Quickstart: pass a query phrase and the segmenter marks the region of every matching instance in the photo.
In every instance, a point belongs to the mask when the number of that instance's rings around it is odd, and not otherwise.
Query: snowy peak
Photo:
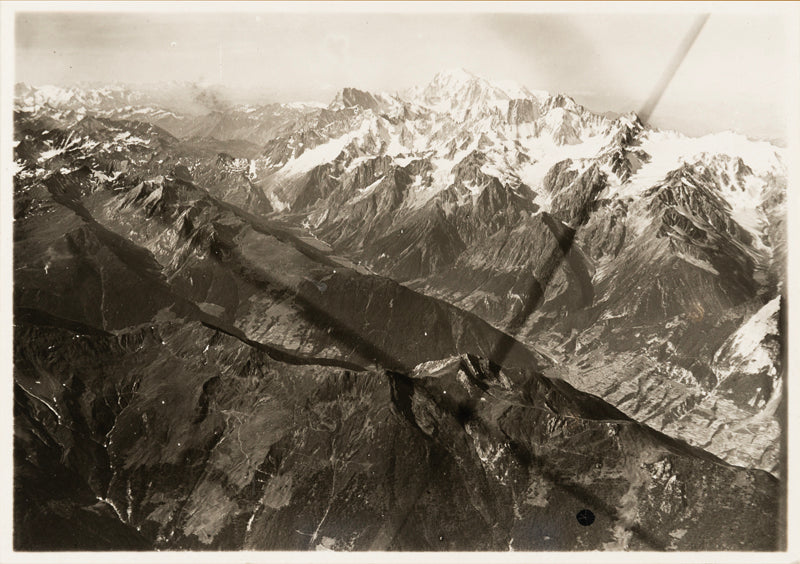
[[[476,79],[481,79],[481,77],[462,67],[458,68],[454,68],[440,71],[434,76],[432,83],[450,83],[452,84],[459,83],[463,84]]]
[[[411,99],[422,106],[426,106],[439,113],[451,113],[465,117],[468,111],[473,114],[498,109],[505,113],[510,100],[534,98],[541,102],[547,95],[542,93],[536,95],[526,88],[512,81],[492,82],[464,69],[455,69],[437,73],[429,84],[423,87],[417,87],[410,92]]]
[[[440,71],[425,88],[424,93],[431,95],[442,95],[458,93],[468,88],[481,89],[491,92],[499,98],[506,99],[521,99],[530,98],[545,99],[549,97],[548,93],[540,91],[534,93],[525,86],[513,80],[504,80],[492,81],[471,72],[462,68]]]

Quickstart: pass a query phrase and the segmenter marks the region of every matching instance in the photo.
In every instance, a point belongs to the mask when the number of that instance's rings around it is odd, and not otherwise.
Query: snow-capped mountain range
[[[58,88],[17,86],[14,138],[14,245],[15,547],[19,549],[540,550],[773,550],[781,548],[781,435],[785,414],[786,175],[783,149],[728,132],[696,138],[650,128],[634,115],[598,115],[565,95],[487,80],[461,69],[439,73],[428,84],[395,94],[344,88],[327,104],[230,104],[195,86]],[[575,513],[588,507],[597,517],[592,528],[576,523]]]
[[[17,154],[35,153],[35,159],[17,158],[18,176],[30,180],[77,170],[76,156],[108,154],[116,165],[93,172],[102,183],[118,183],[127,176],[165,175],[176,166],[218,198],[261,216],[281,218],[370,271],[389,276],[417,290],[471,311],[557,361],[552,372],[604,397],[634,417],[658,421],[658,428],[676,428],[689,441],[701,425],[693,408],[720,393],[718,383],[729,378],[714,360],[731,334],[783,291],[785,260],[785,149],[727,131],[698,138],[650,128],[631,113],[615,117],[594,113],[565,95],[534,91],[511,82],[492,82],[459,68],[437,74],[428,84],[400,93],[375,93],[344,87],[327,106],[306,104],[229,105],[198,115],[153,103],[158,97],[123,88],[74,89],[18,87],[17,111],[26,121],[51,119],[43,134],[18,137]],[[739,439],[719,435],[731,460],[775,470],[774,426],[740,457],[727,445]],[[738,390],[750,400],[758,387],[766,403],[780,395],[781,379],[776,356],[768,396],[762,386]],[[759,401],[744,408],[760,419]],[[735,415],[713,415],[720,426]],[[173,154],[155,159],[150,155],[163,149]],[[603,346],[585,344],[603,334]],[[70,135],[52,135],[60,127]],[[641,397],[646,389],[656,400]]]

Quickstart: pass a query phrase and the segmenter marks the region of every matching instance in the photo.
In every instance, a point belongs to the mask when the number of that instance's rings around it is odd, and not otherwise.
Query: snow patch
[[[778,333],[777,318],[780,307],[780,297],[776,297],[765,305],[731,336],[714,355],[714,363],[718,364],[723,356],[727,357],[726,366],[720,367],[717,375],[720,383],[734,372],[742,372],[750,374],[757,374],[766,369],[774,379],[777,375],[769,349],[763,345],[769,335],[774,335]]]
[[[65,151],[65,147],[60,147],[58,148],[53,148],[43,151],[40,155],[38,161],[43,162],[51,159],[54,157],[64,153]]]
[[[370,133],[376,133],[377,127],[376,120],[370,111],[364,113],[366,117],[362,122],[359,129],[347,133],[337,138],[332,139],[325,143],[303,152],[299,157],[290,159],[278,172],[283,176],[295,176],[307,172],[320,165],[333,161],[344,149],[350,143],[356,139],[362,139]]]
[[[700,259],[684,253],[678,251],[677,256],[686,262],[711,273],[719,276],[719,272],[709,263]]]
[[[363,188],[358,188],[358,195],[350,201],[354,203],[362,200],[375,190],[380,183],[385,179],[385,175],[381,175],[380,177],[369,185]]]

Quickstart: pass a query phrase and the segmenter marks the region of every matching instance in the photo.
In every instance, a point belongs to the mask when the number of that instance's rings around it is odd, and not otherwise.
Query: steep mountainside
[[[471,355],[421,365],[410,372],[363,371],[279,361],[233,337],[197,323],[173,319],[111,335],[76,326],[66,328],[59,321],[35,319],[17,325],[17,500],[17,545],[21,548],[157,548],[393,550],[740,549],[775,550],[778,481],[764,472],[736,468],[632,421],[604,402],[528,370],[504,370]],[[574,518],[580,509],[591,509],[597,520],[588,528]],[[54,472],[62,486],[53,491]],[[52,533],[39,535],[43,525]]]

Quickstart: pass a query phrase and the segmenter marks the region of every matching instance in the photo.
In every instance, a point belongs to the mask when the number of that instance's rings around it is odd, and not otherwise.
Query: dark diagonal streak
[[[572,248],[577,230],[564,237],[559,235],[555,224],[555,220],[545,216],[545,223],[559,244],[552,254],[543,273],[542,280],[538,280],[534,277],[528,289],[528,301],[514,318],[495,347],[492,356],[501,365],[520,331],[543,299],[547,287]],[[638,114],[641,121],[646,124],[669,84],[691,48],[709,17],[709,14],[701,14],[695,20],[650,96]],[[589,199],[583,205],[582,213],[576,217],[588,217],[588,209],[593,200]]]
[[[694,43],[709,17],[709,14],[702,14],[697,16],[690,29],[687,33],[682,41],[657,85],[648,99],[638,113],[640,120],[644,123],[648,123],[653,112],[671,81]]]

